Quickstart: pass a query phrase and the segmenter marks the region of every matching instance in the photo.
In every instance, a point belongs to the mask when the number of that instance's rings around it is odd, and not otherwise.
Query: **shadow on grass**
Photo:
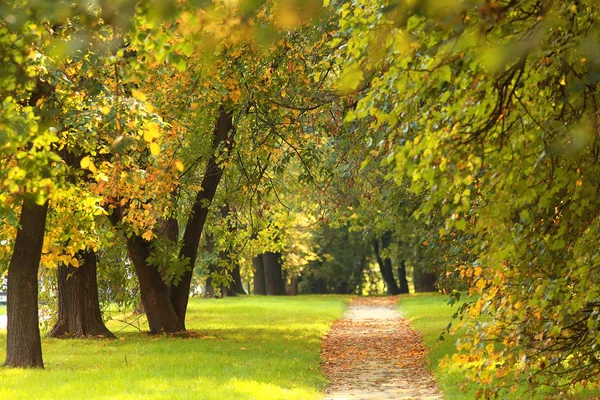
[[[343,300],[335,297],[278,299],[250,298],[220,301],[196,300],[191,303],[187,326],[200,337],[188,338],[161,336],[152,336],[131,331],[121,332],[118,340],[44,339],[43,344],[46,369],[41,371],[0,369],[0,398],[103,398],[132,399],[136,398],[267,399],[304,399],[319,398],[326,381],[319,370],[321,338],[335,319],[341,316],[344,308]],[[0,336],[0,357],[4,358],[5,334]]]

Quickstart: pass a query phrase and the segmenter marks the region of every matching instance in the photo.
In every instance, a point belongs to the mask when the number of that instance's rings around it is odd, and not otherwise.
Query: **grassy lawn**
[[[409,319],[413,327],[422,333],[424,342],[430,349],[429,358],[431,368],[446,399],[451,400],[472,400],[477,387],[473,384],[468,385],[466,392],[461,391],[460,385],[465,381],[459,367],[450,365],[444,369],[440,368],[439,361],[445,354],[452,355],[455,351],[455,342],[461,334],[460,330],[455,336],[445,335],[445,341],[438,341],[440,334],[450,321],[452,316],[457,309],[457,305],[451,306],[447,304],[448,296],[439,294],[416,294],[401,297],[398,303],[398,310],[405,318]],[[568,397],[562,396],[562,398],[577,399],[600,399],[600,391],[590,391],[585,389],[572,394]],[[517,399],[540,399],[545,398],[545,394],[535,396],[524,388],[504,398]],[[550,395],[556,395],[555,390],[549,389],[546,393]]]
[[[445,335],[445,341],[438,341],[440,334],[450,321],[452,316],[457,309],[456,305],[451,307],[447,304],[448,296],[436,294],[418,294],[401,297],[398,303],[398,311],[411,322],[412,327],[422,333],[424,342],[430,350],[429,356],[430,364],[440,388],[443,392],[446,399],[469,400],[474,399],[474,391],[462,392],[458,386],[465,380],[458,369],[439,369],[439,360],[447,354],[452,355],[455,350],[454,346],[457,336]]]
[[[6,306],[4,305],[0,305],[0,315],[5,315],[6,313]]]
[[[42,339],[46,370],[20,370],[0,368],[0,398],[12,399],[21,398],[53,399],[57,398],[118,399],[318,399],[327,381],[319,371],[321,337],[327,332],[331,323],[343,314],[346,298],[333,296],[298,296],[294,297],[247,297],[220,299],[192,299],[188,313],[187,328],[196,332],[197,338],[151,337],[121,323],[110,321],[109,328],[117,334],[118,340]],[[0,360],[5,358],[5,331],[0,331]]]

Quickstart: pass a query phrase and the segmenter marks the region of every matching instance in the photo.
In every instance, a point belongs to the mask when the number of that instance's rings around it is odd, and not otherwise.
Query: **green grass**
[[[478,387],[474,384],[470,383],[464,392],[459,388],[464,381],[464,377],[461,373],[460,367],[450,364],[444,368],[440,368],[439,361],[446,355],[452,355],[455,351],[455,344],[457,339],[464,334],[464,329],[460,330],[453,336],[446,334],[444,342],[438,340],[440,334],[451,320],[451,316],[457,311],[457,305],[451,306],[447,304],[448,296],[437,294],[419,294],[400,297],[398,304],[398,311],[411,322],[412,327],[421,333],[425,344],[430,349],[429,356],[430,366],[443,393],[446,400],[472,400]],[[523,387],[516,392],[503,397],[507,399],[543,399],[547,395],[556,395],[556,391],[550,388],[536,396]],[[583,389],[568,395],[561,395],[562,398],[577,399],[600,399],[600,392]]]
[[[0,315],[5,315],[6,313],[6,306],[4,305],[0,305]]]
[[[187,328],[196,332],[199,338],[177,338],[162,336],[150,336],[129,327],[117,333],[118,340],[43,339],[45,370],[25,370],[0,368],[0,399],[32,398],[43,399],[67,398],[104,399],[318,399],[327,381],[319,369],[319,351],[322,338],[334,320],[342,315],[346,298],[333,296],[299,296],[294,297],[244,297],[215,300],[192,300],[188,311]],[[5,359],[5,331],[0,331],[0,358]],[[108,326],[115,332],[127,325],[111,321]]]
[[[451,316],[457,311],[457,305],[452,307],[447,304],[448,296],[436,294],[419,294],[401,297],[398,303],[398,309],[401,314],[410,321],[413,328],[421,332],[425,345],[430,349],[429,356],[430,366],[446,399],[469,400],[474,398],[474,389],[466,392],[461,391],[459,386],[464,382],[464,377],[457,368],[440,369],[439,362],[446,354],[451,355],[456,351],[454,346],[458,336],[445,335],[445,341],[439,341],[440,334],[451,320]]]

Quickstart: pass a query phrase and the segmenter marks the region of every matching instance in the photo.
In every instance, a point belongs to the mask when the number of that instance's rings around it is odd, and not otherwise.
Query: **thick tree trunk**
[[[43,364],[38,314],[38,270],[41,258],[48,204],[39,205],[30,199],[24,199],[20,219],[20,229],[18,230],[8,271],[7,333],[5,366],[27,368],[43,368]]]
[[[436,274],[420,271],[419,276],[419,287],[418,292],[436,292],[437,288],[435,286],[436,281],[437,283],[437,278]]]
[[[242,295],[246,295],[247,293],[244,289],[240,271],[240,264],[236,263],[234,268],[231,273],[233,278],[233,283],[232,281],[231,287],[236,294]]]
[[[106,327],[102,319],[98,298],[98,290],[96,273],[97,267],[97,254],[92,250],[78,252],[77,258],[80,262],[79,267],[61,265],[58,269],[58,321],[50,333],[50,337],[84,337],[89,336],[111,338],[116,338]]]
[[[171,285],[171,302],[180,321],[184,324],[193,272],[197,256],[200,239],[208,213],[208,208],[213,199],[224,171],[217,161],[217,154],[213,153],[208,162],[200,190],[197,194],[186,226],[183,240],[183,245],[180,252],[180,259],[189,259],[189,269],[184,273],[180,282],[176,285]],[[213,148],[214,153],[223,145],[230,151],[233,146],[233,113],[221,106],[214,133]]]
[[[381,273],[383,279],[386,286],[386,295],[395,295],[400,293],[396,282],[393,274],[393,270],[390,258],[382,259],[379,248],[379,239],[373,239],[372,243],[374,251]]]
[[[132,235],[127,242],[129,256],[134,266],[138,279],[142,303],[149,325],[150,333],[157,334],[162,332],[173,333],[185,330],[185,325],[179,320],[170,300],[169,286],[164,281],[161,273],[155,266],[149,265],[147,260],[150,255],[150,243],[137,235]],[[122,210],[120,205],[117,205],[108,217],[113,226],[117,226],[122,219]],[[174,223],[176,223],[172,221],[164,224],[165,232],[169,237],[175,228]]]
[[[254,271],[253,284],[253,291],[255,295],[266,295],[265,273],[263,260],[264,254],[260,254],[252,258],[252,262]]]
[[[405,261],[401,259],[400,264],[400,265],[397,269],[399,281],[399,293],[404,294],[405,294],[409,293],[409,289],[408,284],[406,273],[406,268]]]
[[[263,255],[263,261],[265,278],[266,294],[269,295],[285,295],[285,283],[283,277],[281,261],[281,253],[277,252],[265,252]]]
[[[148,321],[150,329],[150,333],[156,334],[164,332],[171,333],[177,332],[185,330],[184,324],[178,317],[170,300],[168,288],[159,270],[155,267],[148,264],[147,260],[150,254],[148,242],[141,237],[133,234],[128,240],[128,250],[136,272],[139,281],[141,298]]]

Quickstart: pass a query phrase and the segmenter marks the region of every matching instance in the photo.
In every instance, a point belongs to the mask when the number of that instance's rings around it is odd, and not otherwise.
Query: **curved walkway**
[[[397,297],[359,298],[352,301],[344,317],[334,323],[331,330],[325,339],[322,350],[323,368],[331,383],[326,395],[325,400],[358,399],[370,400],[399,399],[443,399],[432,375],[427,369],[424,358],[424,348],[420,337],[409,325],[408,321],[400,317],[395,308]]]

